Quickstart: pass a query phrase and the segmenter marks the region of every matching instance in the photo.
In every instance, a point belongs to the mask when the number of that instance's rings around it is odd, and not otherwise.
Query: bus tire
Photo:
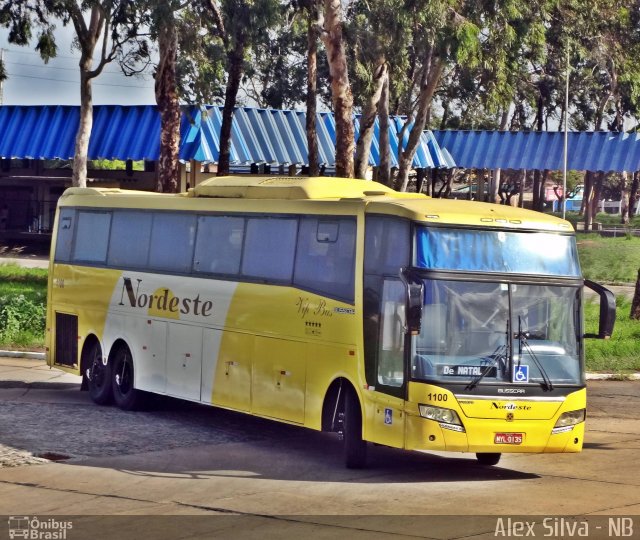
[[[87,367],[83,375],[86,377],[89,394],[93,402],[100,405],[107,405],[111,404],[113,397],[111,382],[111,364],[108,360],[106,364],[104,364],[100,345],[97,341],[91,345],[91,349],[89,350]]]
[[[492,466],[497,465],[501,457],[501,453],[476,453],[477,460],[480,465],[487,466]]]
[[[354,390],[349,388],[345,395],[343,427],[344,435],[344,454],[345,466],[350,469],[359,469],[366,467],[367,455],[367,443],[362,438],[362,414],[358,398]]]
[[[112,362],[113,366],[112,371],[112,388],[114,400],[116,404],[120,409],[128,411],[138,409],[142,401],[141,392],[134,387],[134,367],[131,353],[127,345],[122,344],[118,346],[113,355]]]

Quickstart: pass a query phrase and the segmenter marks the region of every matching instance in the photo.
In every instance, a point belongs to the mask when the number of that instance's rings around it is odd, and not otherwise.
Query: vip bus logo
[[[142,288],[142,279],[137,279],[135,287],[130,277],[122,277],[123,281],[119,305],[122,306],[128,305],[134,308],[147,308],[150,315],[155,315],[178,319],[180,314],[185,315],[193,314],[197,316],[202,316],[207,317],[212,315],[213,306],[213,302],[209,300],[202,300],[199,294],[193,298],[176,296],[167,288],[161,288],[151,293],[145,292]]]

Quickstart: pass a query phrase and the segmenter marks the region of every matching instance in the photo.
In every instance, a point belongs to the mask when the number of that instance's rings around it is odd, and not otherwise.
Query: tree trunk
[[[628,177],[627,173],[623,172],[620,186],[621,192],[621,204],[620,208],[621,216],[621,224],[628,225],[630,220],[629,209]]]
[[[233,116],[235,106],[238,92],[244,68],[244,57],[246,36],[241,28],[235,40],[235,45],[228,55],[229,63],[229,71],[227,84],[225,93],[225,97],[220,134],[220,152],[217,176],[221,176],[228,175],[230,170],[230,161],[231,139]]]
[[[631,308],[630,318],[634,320],[640,320],[640,268],[638,272],[634,296],[632,301]]]
[[[336,127],[336,176],[352,178],[354,174],[354,147],[353,98],[349,81],[347,61],[342,35],[342,5],[341,0],[324,0],[325,22],[321,37],[327,51],[331,81],[332,100]]]
[[[596,174],[595,179],[593,190],[592,203],[592,214],[593,218],[596,218],[598,212],[599,206],[600,201],[602,197],[602,188],[603,184],[606,174],[602,172]]]
[[[398,178],[397,182],[401,185],[401,191],[406,191],[408,186],[409,178],[409,174],[417,148],[425,126],[428,112],[436,89],[441,77],[444,67],[444,63],[440,57],[433,55],[433,50],[431,47],[425,56],[424,71],[421,82],[420,93],[418,101],[418,108],[407,146],[400,153]],[[399,149],[403,147],[401,139],[399,145]]]
[[[72,187],[86,187],[87,179],[87,167],[88,151],[93,121],[92,84],[92,79],[102,70],[100,66],[96,72],[91,71],[94,52],[97,41],[102,32],[104,21],[101,10],[98,6],[92,6],[91,15],[89,26],[80,27],[75,19],[74,23],[81,50],[81,57],[79,62],[80,72],[80,114],[78,130],[76,134],[72,175]]]
[[[181,114],[176,84],[177,33],[174,21],[167,23],[160,29],[158,37],[159,55],[159,62],[155,77],[155,95],[161,119],[161,134],[159,164],[156,191],[171,193],[177,193],[179,184],[179,155]]]
[[[72,177],[72,186],[77,187],[86,187],[87,183],[87,164],[89,143],[92,129],[93,119],[92,88],[91,79],[88,75],[88,69],[86,70],[81,70],[81,74],[80,92],[81,100],[79,124],[76,135],[74,153]]]
[[[593,197],[594,177],[595,173],[588,171],[585,176],[585,185],[583,195],[583,200],[582,205],[584,209],[584,231],[588,233],[591,229],[593,220],[593,207],[591,203]]]
[[[318,15],[315,4],[309,14],[307,37],[308,41],[307,58],[307,72],[306,121],[306,131],[308,151],[309,176],[314,177],[319,176],[319,157],[317,137],[316,119],[317,103],[317,47],[318,33],[315,25],[316,25]]]
[[[495,169],[494,171],[490,171],[489,202],[499,204],[501,200],[499,194],[500,187],[501,181],[501,169]]]
[[[499,128],[500,132],[506,130],[508,125],[511,102],[509,104],[505,106],[505,108],[502,113]]]
[[[637,196],[640,186],[640,172],[635,172],[633,175],[633,179],[630,190],[629,195],[629,209],[628,211],[630,220],[634,218],[637,207]]]
[[[387,74],[387,65],[384,57],[381,57],[377,66],[374,72],[374,90],[367,102],[360,118],[360,127],[359,136],[356,148],[355,163],[355,177],[365,179],[369,161],[371,143],[373,138],[376,114]]]
[[[385,185],[392,186],[392,179],[390,178],[391,162],[389,131],[389,77],[388,70],[384,81],[382,93],[378,108],[379,120],[379,143],[380,155],[379,172],[379,181]]]
[[[540,187],[542,175],[542,171],[538,170],[534,170],[534,173],[532,191],[533,198],[532,205],[532,209],[538,211],[539,211],[540,207]]]
[[[520,183],[518,198],[518,206],[521,208],[525,207],[524,206],[524,194],[526,187],[527,174],[527,170],[523,170],[522,173]]]

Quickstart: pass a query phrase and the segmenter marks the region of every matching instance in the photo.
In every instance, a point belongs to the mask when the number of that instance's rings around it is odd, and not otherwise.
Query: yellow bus
[[[424,195],[399,193],[372,181],[325,178],[213,177],[184,194],[168,195],[114,189],[70,188],[59,201],[50,261],[47,324],[47,364],[83,376],[83,386],[96,403],[135,409],[146,393],[162,394],[340,434],[347,467],[362,467],[366,461],[367,442],[418,451],[473,452],[481,464],[494,465],[503,452],[579,452],[583,446],[586,401],[582,311],[583,286],[573,230],[568,222],[539,213],[491,204],[428,198]],[[611,327],[615,308],[605,302],[601,322]]]

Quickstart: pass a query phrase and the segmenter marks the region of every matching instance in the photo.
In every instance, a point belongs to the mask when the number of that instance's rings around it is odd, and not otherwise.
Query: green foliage
[[[126,162],[121,160],[114,160],[103,159],[99,160],[92,160],[88,162],[88,168],[92,169],[109,170],[126,170]],[[144,161],[140,160],[138,161],[134,161],[132,165],[134,171],[144,171]]]
[[[588,370],[621,372],[627,370],[640,371],[640,321],[629,319],[630,300],[618,295],[616,321],[613,334],[609,340],[591,339],[585,340],[585,347],[586,365]],[[588,300],[584,305],[585,331],[592,334],[598,334],[599,304],[594,300]]]
[[[23,342],[25,336],[38,336],[42,337],[44,335],[46,311],[44,299],[40,302],[28,300],[23,294],[15,296],[0,296],[0,343],[10,344]]]
[[[23,268],[13,264],[9,265],[3,264],[0,268],[0,348],[22,347],[31,348],[42,347],[44,340],[45,312],[47,277],[47,271],[40,269],[31,269]]]
[[[594,234],[580,234],[578,238],[578,250],[582,272],[585,277],[594,281],[608,283],[635,283],[637,272],[640,267],[640,238],[623,236],[616,238],[604,238]]]

